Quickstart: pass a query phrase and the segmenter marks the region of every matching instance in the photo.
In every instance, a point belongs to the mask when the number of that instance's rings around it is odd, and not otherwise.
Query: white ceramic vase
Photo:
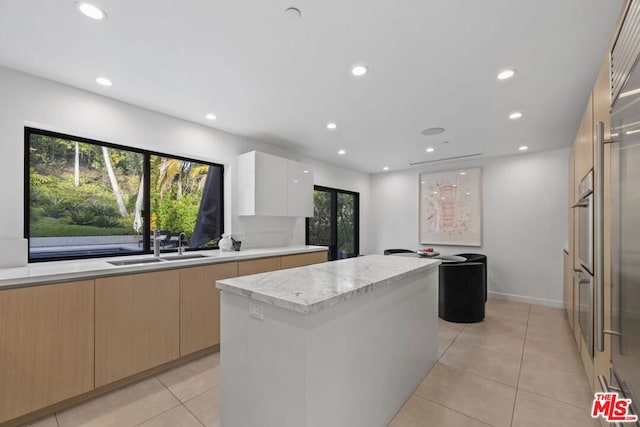
[[[225,233],[221,235],[223,236],[222,237],[218,243],[219,247],[221,251],[232,251],[233,249],[233,242],[230,234]]]

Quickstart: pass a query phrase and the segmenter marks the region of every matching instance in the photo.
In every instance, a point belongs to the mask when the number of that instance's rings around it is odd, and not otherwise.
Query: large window
[[[310,245],[329,246],[329,260],[334,260],[358,256],[359,252],[359,193],[318,186],[314,186],[314,217],[306,219],[306,243]]]
[[[217,164],[125,147],[77,137],[29,128],[25,128],[25,236],[29,242],[29,261],[35,261],[149,253],[153,251],[153,230],[157,230],[161,251],[175,250],[180,243],[180,234],[185,233],[181,243],[187,250],[215,248],[223,229],[223,167]]]

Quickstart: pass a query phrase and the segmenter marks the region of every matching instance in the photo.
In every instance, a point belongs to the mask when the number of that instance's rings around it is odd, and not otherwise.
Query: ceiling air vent
[[[617,38],[611,52],[611,97],[612,103],[615,102],[635,65],[640,52],[640,0],[632,0],[627,8],[623,22]]]
[[[459,156],[440,159],[409,163],[410,166],[418,165],[423,164],[439,162],[455,160],[473,157],[480,156],[483,154],[481,153],[473,153],[475,154],[471,154]]]

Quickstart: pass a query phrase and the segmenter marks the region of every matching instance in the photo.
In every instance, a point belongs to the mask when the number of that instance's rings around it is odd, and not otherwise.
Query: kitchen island
[[[299,427],[334,426],[365,427],[386,426],[436,362],[438,318],[437,279],[439,261],[372,255],[327,263],[218,281],[217,286],[221,291],[221,423],[226,426]]]

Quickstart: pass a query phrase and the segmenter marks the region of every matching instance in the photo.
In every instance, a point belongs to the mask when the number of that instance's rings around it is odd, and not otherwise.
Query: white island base
[[[437,361],[438,309],[437,264],[417,274],[411,274],[377,288],[372,287],[363,293],[350,295],[347,299],[313,312],[303,313],[252,299],[251,292],[244,296],[223,290],[221,297],[221,426],[226,427],[365,427],[386,426]],[[304,267],[288,271],[300,270],[300,288],[304,289],[306,273],[314,267]]]

